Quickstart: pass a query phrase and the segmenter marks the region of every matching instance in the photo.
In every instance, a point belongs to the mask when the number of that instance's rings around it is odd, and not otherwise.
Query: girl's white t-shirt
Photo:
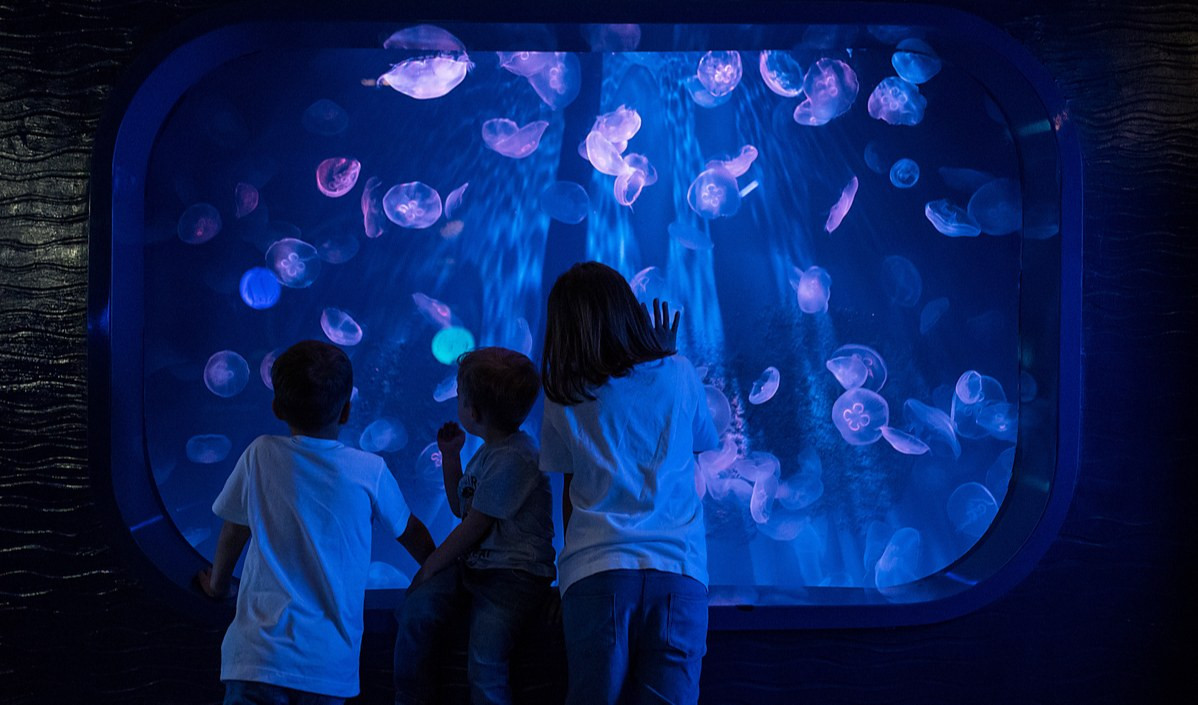
[[[706,404],[706,393],[690,361],[679,355],[635,366],[626,377],[614,377],[591,393],[597,398],[568,406],[545,400],[540,461],[541,471],[573,474],[569,495],[574,508],[558,563],[559,585],[563,595],[574,582],[597,573],[617,569],[651,569],[686,575],[707,584],[706,547],[702,505],[695,486],[695,453],[718,447],[719,441]]]

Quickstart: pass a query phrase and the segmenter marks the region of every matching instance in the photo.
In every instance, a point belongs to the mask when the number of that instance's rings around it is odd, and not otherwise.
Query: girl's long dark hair
[[[591,390],[604,384],[612,377],[623,377],[637,364],[670,356],[676,351],[664,347],[657,337],[645,309],[640,305],[625,279],[616,270],[597,262],[577,263],[558,278],[549,295],[541,371],[544,390],[548,400],[567,406],[595,398]]]

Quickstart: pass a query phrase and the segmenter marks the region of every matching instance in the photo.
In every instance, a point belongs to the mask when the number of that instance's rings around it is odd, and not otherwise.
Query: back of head
[[[300,431],[314,431],[324,428],[338,420],[340,413],[351,396],[353,381],[352,366],[348,357],[342,350],[330,344],[314,340],[306,340],[292,345],[275,360],[271,369],[271,376],[275,394],[274,402],[277,415],[294,429]]]
[[[590,389],[604,384],[612,377],[623,377],[637,364],[670,356],[674,351],[663,347],[655,334],[645,309],[640,305],[624,277],[612,268],[597,262],[577,263],[557,279],[549,295],[542,366],[542,376],[546,397],[555,402],[568,405],[595,398]]]
[[[540,381],[533,362],[521,353],[501,347],[484,347],[463,354],[458,360],[458,393],[485,418],[487,423],[502,431],[512,433],[518,430],[530,411],[539,393]]]

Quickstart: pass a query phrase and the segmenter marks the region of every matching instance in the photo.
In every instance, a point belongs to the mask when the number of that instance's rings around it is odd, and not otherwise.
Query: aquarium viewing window
[[[443,496],[434,431],[456,414],[455,358],[475,345],[504,345],[540,359],[547,292],[556,276],[576,261],[599,259],[623,273],[641,300],[665,299],[682,312],[679,349],[699,370],[723,445],[698,457],[695,477],[707,525],[714,628],[903,624],[945,619],[994,599],[1029,571],[1056,531],[1072,490],[1076,461],[1080,183],[1068,118],[1039,67],[1003,35],[966,15],[925,8],[796,6],[787,21],[748,15],[731,24],[492,23],[468,19],[239,20],[192,35],[143,72],[99,139],[93,208],[91,314],[93,463],[108,506],[142,565],[179,587],[214,551],[220,524],[210,508],[243,448],[258,434],[287,432],[271,413],[270,363],[283,348],[306,337],[331,341],[347,351],[355,367],[354,409],[341,441],[384,457],[415,513],[442,539],[454,523]],[[416,568],[390,536],[376,535],[369,605],[392,604]],[[539,434],[539,403],[524,428]]]

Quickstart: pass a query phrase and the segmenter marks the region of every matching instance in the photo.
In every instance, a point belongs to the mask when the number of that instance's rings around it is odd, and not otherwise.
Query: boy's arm
[[[446,498],[450,508],[455,517],[461,517],[458,492],[457,488],[463,473],[461,461],[461,451],[465,441],[465,433],[455,422],[448,422],[439,429],[437,436],[437,443],[441,456],[441,465]]]
[[[448,535],[443,543],[432,552],[414,578],[409,589],[413,589],[442,570],[452,565],[454,561],[478,544],[490,530],[496,519],[472,508],[461,523]]]
[[[423,522],[414,515],[410,515],[404,531],[397,539],[401,546],[419,563],[423,565],[434,551],[436,547],[431,535]]]
[[[250,537],[249,527],[225,520],[222,526],[212,566],[201,570],[197,576],[197,580],[200,586],[207,595],[216,599],[222,599],[229,596],[233,569],[245,546]]]

